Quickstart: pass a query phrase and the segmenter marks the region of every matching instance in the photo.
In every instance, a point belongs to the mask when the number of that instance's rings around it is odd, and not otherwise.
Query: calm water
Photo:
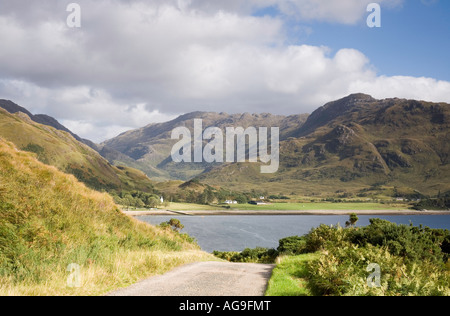
[[[277,248],[279,240],[283,238],[296,235],[301,236],[309,232],[311,228],[319,226],[321,224],[334,225],[339,224],[344,227],[349,216],[334,216],[303,215],[299,216],[147,216],[137,217],[137,219],[156,225],[168,221],[172,218],[178,218],[185,227],[182,232],[186,233],[195,238],[202,249],[210,253],[215,250],[224,251],[241,251],[247,248],[263,247],[270,248]],[[369,218],[381,218],[399,224],[409,224],[411,221],[415,227],[421,225],[436,228],[450,229],[450,215],[422,215],[408,216],[404,215],[396,216],[366,216],[360,215],[357,226],[364,226],[369,225]]]

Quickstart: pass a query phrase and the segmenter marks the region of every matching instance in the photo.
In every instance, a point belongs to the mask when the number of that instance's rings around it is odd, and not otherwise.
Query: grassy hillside
[[[11,143],[0,139],[0,295],[95,295],[128,285],[150,275],[164,272],[180,264],[210,258],[184,236],[139,222],[122,214],[114,203],[109,195],[90,190],[72,176],[64,174],[53,167],[42,164],[32,154],[20,151]],[[74,263],[80,266],[81,288],[69,288],[67,282],[69,275],[68,266]]]
[[[153,190],[153,185],[149,178],[142,172],[128,167],[115,167],[110,164],[95,151],[86,145],[76,140],[73,136],[68,133],[49,126],[39,124],[33,121],[24,113],[11,114],[0,108],[0,136],[9,141],[13,142],[19,149],[35,153],[37,158],[42,162],[56,167],[65,172],[75,175],[77,179],[83,182],[92,188],[99,190],[138,190],[148,192]]]

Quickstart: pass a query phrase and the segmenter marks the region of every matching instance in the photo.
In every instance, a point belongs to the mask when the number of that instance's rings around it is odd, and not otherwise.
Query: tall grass
[[[211,258],[182,236],[168,230],[163,230],[137,221],[122,214],[109,195],[90,190],[80,183],[74,177],[63,173],[54,168],[38,162],[32,154],[18,151],[13,145],[0,139],[0,295],[96,295],[131,283],[146,276],[163,272],[180,264]],[[67,279],[70,275],[66,268],[73,263],[79,265],[82,284],[80,288],[72,289],[67,286]]]
[[[308,286],[308,279],[309,275],[306,266],[309,261],[316,260],[321,255],[317,253],[309,253],[295,256],[288,256],[284,255],[277,258],[276,262],[277,266],[274,269],[265,294],[267,296],[312,296],[311,292]]]

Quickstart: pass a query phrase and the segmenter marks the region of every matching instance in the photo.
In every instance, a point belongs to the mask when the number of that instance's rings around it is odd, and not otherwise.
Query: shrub
[[[169,227],[175,232],[180,232],[184,227],[183,223],[182,225],[180,221],[181,220],[175,219],[170,219],[168,222],[164,222],[159,225],[162,228],[169,228]]]
[[[392,255],[386,247],[378,247],[370,245],[362,247],[349,243],[344,247],[339,248],[335,247],[327,248],[327,254],[321,256],[318,260],[308,263],[307,267],[309,274],[309,287],[314,295],[345,295],[354,296],[371,295],[394,296],[400,295],[431,296],[450,295],[450,290],[449,286],[450,282],[449,274],[433,264],[426,262],[421,263],[417,262],[408,264],[403,257]],[[366,269],[370,263],[377,263],[381,268],[380,287],[369,287],[367,279],[370,273]]]
[[[278,255],[278,252],[274,249],[270,249],[258,247],[253,249],[248,248],[241,252],[224,252],[214,251],[213,255],[219,258],[226,260],[230,262],[237,262],[268,263],[273,263]]]
[[[301,254],[306,252],[306,246],[307,242],[305,237],[293,236],[291,237],[284,238],[280,240],[279,241],[279,246],[276,250],[281,254],[290,255],[294,255]]]
[[[344,229],[340,227],[331,227],[324,225],[312,230],[306,237],[307,244],[306,248],[311,251],[322,251],[321,259],[308,263],[309,283],[312,292],[317,295],[406,295],[427,296],[450,295],[450,276],[447,266],[443,264],[448,258],[450,235],[448,230],[443,230],[400,225],[379,219],[371,219],[368,227]],[[368,287],[367,278],[369,274],[366,269],[370,263],[377,263],[382,269],[381,287],[375,288]]]
[[[316,252],[325,248],[328,244],[333,245],[337,247],[347,240],[349,230],[343,228],[339,226],[328,226],[323,224],[318,227],[313,229],[305,236],[306,244],[305,251],[311,253]]]
[[[349,238],[354,244],[363,245],[370,244],[378,246],[385,246],[394,255],[402,256],[411,261],[426,260],[441,264],[445,258],[444,253],[440,246],[447,247],[444,241],[449,240],[450,234],[448,230],[444,230],[416,227],[404,225],[400,225],[379,219],[370,219],[370,225],[356,230],[350,230]]]

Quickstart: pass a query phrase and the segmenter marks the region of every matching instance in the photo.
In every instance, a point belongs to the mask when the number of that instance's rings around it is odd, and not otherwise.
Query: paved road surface
[[[153,277],[135,284],[127,288],[113,292],[108,294],[108,296],[263,296],[267,287],[267,283],[271,276],[274,265],[218,262],[200,262],[186,265],[160,276]]]

